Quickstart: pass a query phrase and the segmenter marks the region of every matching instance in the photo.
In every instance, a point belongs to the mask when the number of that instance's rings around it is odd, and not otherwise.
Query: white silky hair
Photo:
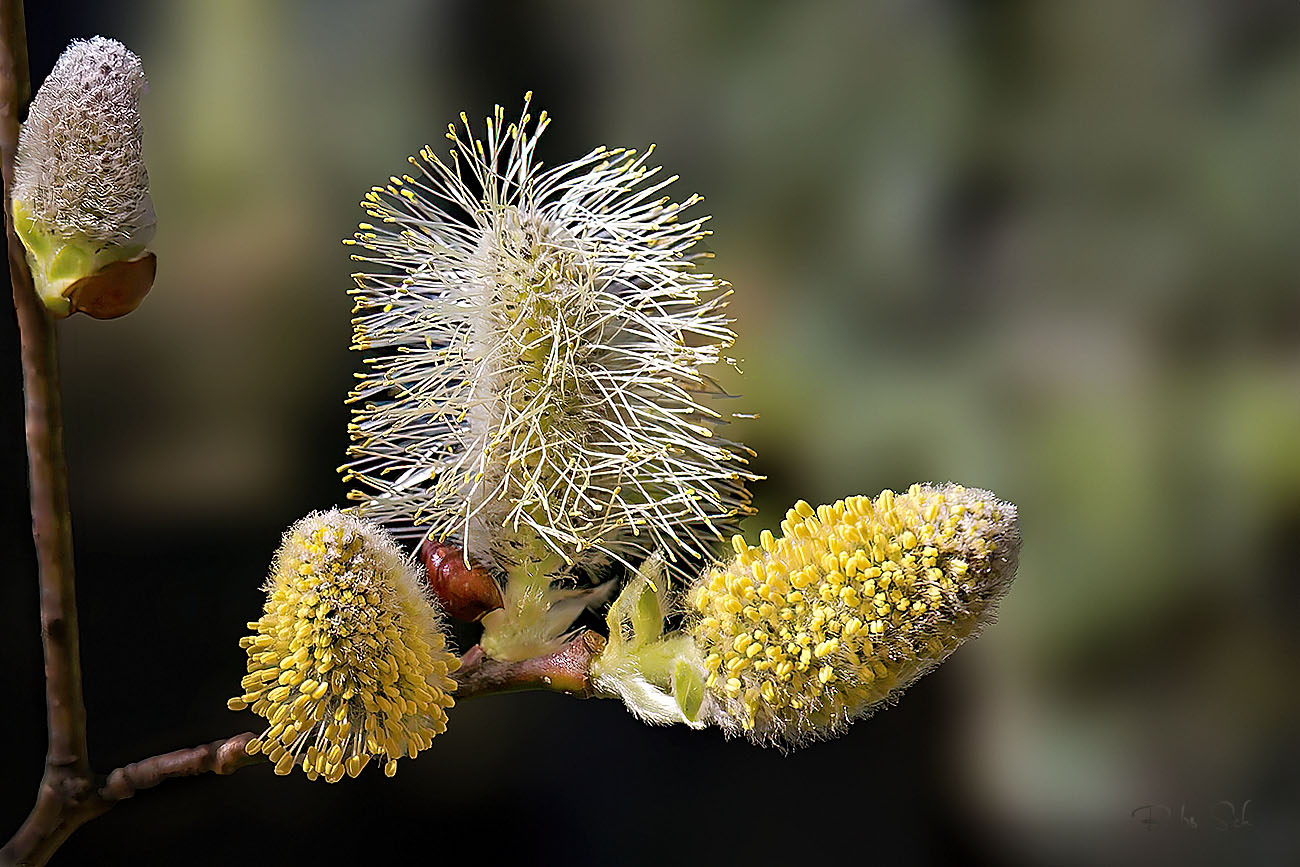
[[[527,97],[521,121],[507,124],[500,106],[487,122],[487,138],[476,139],[465,117],[446,134],[454,146],[448,162],[427,146],[410,162],[421,170],[372,188],[362,204],[370,217],[352,241],[369,270],[356,276],[355,347],[367,353],[365,370],[349,398],[354,408],[345,480],[357,482],[361,513],[391,525],[397,535],[458,539],[472,556],[506,567],[542,546],[568,565],[597,566],[612,559],[630,563],[659,548],[672,562],[684,554],[701,560],[749,514],[747,449],[716,434],[728,418],[714,406],[726,395],[709,374],[735,340],[725,309],[728,285],[696,267],[694,251],[708,218],[683,215],[700,197],[674,202],[662,192],[673,180],[647,164],[651,153],[599,148],[572,162],[543,171],[535,159],[536,140],[550,122],[544,110],[531,129]]]
[[[143,126],[138,103],[148,84],[139,58],[118,41],[97,36],[91,39],[70,42],[34,96],[20,134],[15,163],[14,201],[24,201],[33,217],[62,238],[87,240],[100,246],[148,244],[156,222],[142,150]]]

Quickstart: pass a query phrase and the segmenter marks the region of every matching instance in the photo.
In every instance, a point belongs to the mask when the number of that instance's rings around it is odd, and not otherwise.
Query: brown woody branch
[[[89,775],[76,779],[76,785],[47,792],[45,780],[36,807],[25,823],[0,852],[0,865],[44,865],[73,831],[87,822],[103,814],[118,802],[131,797],[138,791],[156,786],[168,779],[205,773],[228,774],[262,759],[245,753],[246,744],[255,736],[250,731],[234,737],[149,758],[114,770],[100,786],[93,786]]]
[[[490,694],[527,690],[553,690],[588,698],[593,694],[589,673],[591,662],[604,647],[605,639],[595,631],[583,631],[549,655],[515,662],[504,662],[487,657],[477,644],[462,656],[460,669],[454,674],[458,687],[456,698],[461,700]],[[249,755],[244,748],[256,736],[250,731],[230,738],[149,758],[114,770],[96,794],[105,809],[143,789],[151,788],[171,778],[209,773],[224,775],[265,760],[264,755]]]
[[[171,778],[209,773],[224,775],[230,774],[241,768],[264,760],[262,756],[249,755],[245,750],[247,743],[255,737],[254,733],[246,732],[230,738],[195,747],[175,751],[129,764],[110,773],[98,793],[108,806],[131,797],[139,790],[154,787]]]
[[[504,662],[487,657],[480,645],[475,645],[462,657],[460,669],[453,674],[458,686],[455,697],[460,700],[488,694],[527,690],[552,690],[587,698],[592,697],[594,692],[589,673],[592,660],[602,651],[606,640],[598,633],[589,630],[580,633],[550,655],[514,662]]]
[[[249,755],[244,748],[256,735],[248,731],[233,737],[148,758],[114,770],[97,786],[88,770],[84,776],[44,778],[36,807],[25,823],[0,852],[0,865],[43,865],[74,830],[141,790],[154,787],[170,779],[209,773],[225,775],[266,760],[262,755]],[[461,666],[454,676],[458,683],[457,699],[461,700],[490,694],[527,690],[552,690],[587,698],[595,694],[589,673],[591,663],[604,647],[605,639],[594,631],[582,631],[550,655],[514,662],[505,662],[488,658],[477,644],[461,658]]]
[[[23,246],[14,229],[10,203],[19,126],[19,113],[30,99],[22,0],[0,0],[0,162],[2,166],[8,260],[21,345],[32,521],[40,584],[40,609],[46,665],[47,705],[49,720],[49,765],[80,774],[88,770],[84,704],[82,696],[71,533],[56,345],[52,321],[36,295]]]
[[[67,803],[85,800],[91,789],[81,678],[70,515],[62,434],[62,416],[53,323],[35,293],[23,246],[16,234],[12,217],[11,200],[20,117],[31,97],[22,0],[0,0],[0,175],[3,179],[3,203],[8,262],[20,340],[32,523],[39,579],[40,612],[45,662],[48,745],[45,768],[34,808],[14,839],[18,841],[41,835],[55,840],[55,848],[70,831],[61,831]],[[0,850],[0,863],[22,862],[9,845]]]

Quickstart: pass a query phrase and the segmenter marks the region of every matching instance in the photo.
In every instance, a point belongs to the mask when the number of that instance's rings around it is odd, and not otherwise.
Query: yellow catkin
[[[876,498],[854,497],[814,509],[802,501],[787,513],[780,539],[764,530],[758,548],[733,538],[734,559],[705,573],[691,592],[687,626],[705,661],[707,682],[716,704],[715,721],[758,742],[788,745],[831,736],[937,665],[985,622],[1015,575],[1020,542],[1016,508],[985,491],[951,485],[913,485],[905,494],[884,491]]]
[[[413,756],[446,728],[446,709],[452,707],[455,682],[450,676],[460,663],[448,650],[434,610],[417,575],[387,534],[374,525],[337,510],[311,514],[286,532],[265,588],[268,596],[262,617],[249,625],[254,634],[240,641],[249,657],[241,695],[227,703],[234,711],[250,708],[268,720],[268,728],[248,746],[249,753],[263,752],[282,775],[300,766],[310,779],[340,780],[345,773],[354,777],[371,758],[381,758],[390,777],[400,756]]]

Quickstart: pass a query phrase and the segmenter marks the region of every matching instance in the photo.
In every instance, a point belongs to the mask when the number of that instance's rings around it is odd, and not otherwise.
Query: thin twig
[[[475,645],[462,657],[460,669],[453,674],[458,686],[455,697],[458,701],[483,695],[524,690],[548,690],[564,692],[583,698],[592,697],[594,693],[589,674],[591,662],[604,647],[605,639],[598,633],[589,630],[578,634],[550,655],[514,662],[504,662],[487,657],[480,645]]]
[[[454,676],[458,684],[456,699],[461,700],[492,694],[525,690],[547,690],[563,692],[585,698],[593,694],[589,673],[591,662],[604,647],[605,639],[595,631],[583,631],[549,655],[515,662],[504,662],[487,658],[477,644],[462,657],[462,664]],[[154,787],[171,778],[211,773],[222,775],[265,761],[263,754],[249,755],[244,748],[255,736],[251,731],[230,738],[145,759],[114,770],[95,796],[105,802],[103,809],[132,796],[139,790]]]
[[[10,202],[20,118],[31,97],[22,0],[0,0],[0,156],[8,261],[21,346],[32,524],[38,565],[41,622],[45,659],[48,746],[45,769],[33,810],[14,840],[22,839],[53,822],[57,826],[67,804],[84,801],[93,790],[87,751],[84,701],[82,693],[70,515],[62,437],[62,417],[53,324],[36,295],[23,246],[14,229]],[[8,844],[0,853],[0,864],[13,857]]]
[[[92,785],[89,775],[78,780],[78,788],[46,792],[44,780],[36,809],[11,841],[0,852],[0,864],[44,865],[73,831],[144,789],[155,787],[170,779],[211,773],[225,775],[265,761],[264,755],[249,755],[244,748],[256,736],[250,731],[229,738],[144,759],[112,771],[98,786]],[[595,694],[589,675],[590,664],[603,648],[606,640],[597,632],[583,631],[549,655],[515,662],[505,662],[488,658],[477,644],[461,657],[461,666],[454,676],[458,683],[457,700],[523,690],[546,690],[563,692],[585,698]]]
[[[0,865],[43,865],[78,827],[106,812],[119,802],[131,797],[139,790],[154,787],[171,778],[209,773],[224,775],[262,760],[245,752],[246,744],[255,736],[251,731],[236,736],[196,747],[179,750],[132,763],[111,772],[100,787],[92,787],[88,778],[84,788],[73,796],[58,796],[39,800],[31,817],[0,852]]]
[[[246,744],[255,737],[254,733],[246,732],[230,738],[216,741],[200,746],[175,751],[129,764],[110,773],[105,783],[99,790],[98,795],[106,804],[105,809],[120,801],[131,797],[139,790],[154,787],[169,779],[206,773],[221,775],[230,774],[241,768],[263,761],[265,757],[250,755],[245,751]]]
[[[65,463],[56,341],[52,321],[35,292],[24,248],[14,229],[10,205],[20,113],[30,99],[22,0],[0,0],[3,30],[0,34],[0,158],[2,162],[8,260],[21,343],[32,520],[40,583],[40,606],[46,662],[50,763],[83,774],[88,772],[84,704],[82,698],[71,526]]]

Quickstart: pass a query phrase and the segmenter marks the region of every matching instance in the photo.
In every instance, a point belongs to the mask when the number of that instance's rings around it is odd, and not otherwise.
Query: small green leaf
[[[674,668],[672,676],[672,693],[684,717],[690,722],[698,722],[705,696],[705,683],[701,672],[686,660],[681,658]]]
[[[643,577],[638,577],[634,583],[638,593],[630,617],[634,637],[633,644],[640,646],[657,639],[662,635],[664,619],[660,597],[651,581]]]

